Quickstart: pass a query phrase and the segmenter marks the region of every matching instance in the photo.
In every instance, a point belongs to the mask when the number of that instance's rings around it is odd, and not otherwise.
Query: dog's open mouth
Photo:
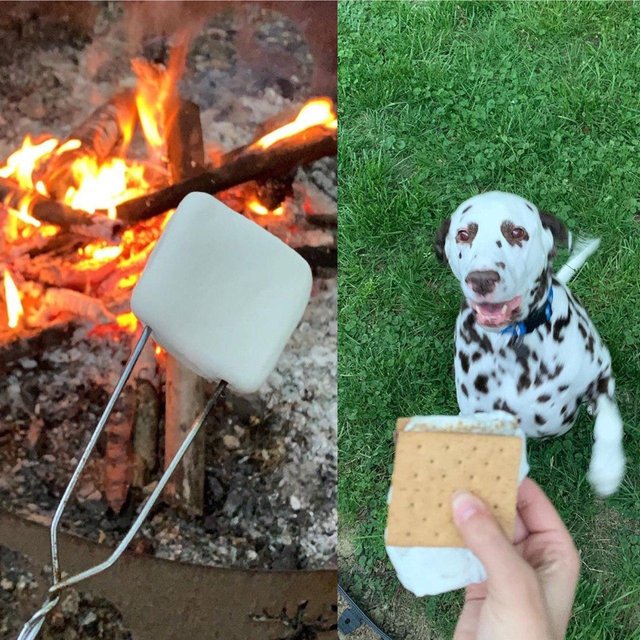
[[[480,325],[492,327],[498,327],[510,324],[519,308],[522,300],[522,296],[517,296],[510,300],[498,303],[484,303],[469,301],[470,304],[476,315],[476,320]]]

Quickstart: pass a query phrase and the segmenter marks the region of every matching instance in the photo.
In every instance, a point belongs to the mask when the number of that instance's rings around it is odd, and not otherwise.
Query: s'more
[[[501,411],[463,416],[418,416],[411,418],[401,418],[397,421],[394,467],[388,498],[388,516],[385,539],[387,553],[403,586],[418,596],[439,594],[486,580],[484,567],[474,554],[465,546],[452,520],[451,497],[456,490],[469,490],[486,501],[508,537],[513,537],[515,523],[517,488],[528,472],[524,434],[518,425],[517,417]]]

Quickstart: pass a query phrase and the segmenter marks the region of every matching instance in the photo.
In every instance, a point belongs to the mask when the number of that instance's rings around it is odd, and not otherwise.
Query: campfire
[[[297,167],[336,153],[337,123],[334,105],[329,98],[318,97],[263,124],[250,143],[228,152],[208,147],[203,139],[198,107],[178,96],[177,83],[184,63],[185,46],[176,46],[166,66],[135,59],[132,64],[137,80],[136,88],[120,90],[63,138],[27,135],[21,146],[0,164],[0,269],[4,277],[0,289],[0,368],[7,368],[21,358],[34,356],[46,345],[59,343],[69,336],[77,324],[90,323],[92,335],[133,340],[139,331],[138,322],[129,309],[129,298],[148,257],[179,201],[193,190],[215,194],[238,212],[267,227],[301,253],[314,269],[335,267],[335,218],[323,210],[323,198],[296,190],[295,177]],[[107,500],[116,513],[124,503],[131,476],[129,463],[122,465],[122,440],[131,444],[136,426],[116,426],[118,447],[107,446]],[[158,348],[140,368],[164,367],[167,355]],[[193,383],[187,380],[176,386],[178,396]],[[134,471],[141,485],[146,481],[145,468]],[[194,404],[191,390],[178,405]],[[167,433],[176,429],[167,411]],[[181,379],[187,375],[178,370],[169,374]]]

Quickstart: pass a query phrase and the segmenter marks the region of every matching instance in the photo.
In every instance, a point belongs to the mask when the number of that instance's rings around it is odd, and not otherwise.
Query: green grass
[[[574,230],[601,236],[602,246],[570,286],[585,305],[612,353],[629,465],[623,488],[605,502],[593,496],[586,481],[594,422],[584,414],[566,437],[530,443],[531,475],[546,489],[574,536],[584,562],[570,634],[572,640],[640,639],[640,217],[640,6],[631,3],[575,2],[530,3],[520,2],[444,3],[351,1],[339,4],[340,205],[339,377],[339,516],[351,539],[357,565],[344,567],[342,579],[369,609],[397,595],[399,586],[384,551],[385,498],[392,464],[392,432],[396,416],[457,412],[452,371],[453,329],[461,295],[453,275],[436,261],[430,244],[436,227],[461,201],[480,191],[494,189],[516,192],[559,216]],[[416,600],[415,605],[444,637],[450,636],[459,610],[459,594]]]

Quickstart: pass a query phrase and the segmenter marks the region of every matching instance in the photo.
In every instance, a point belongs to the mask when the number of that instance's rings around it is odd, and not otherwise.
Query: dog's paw
[[[625,470],[625,459],[622,447],[611,447],[608,451],[600,450],[595,450],[590,465],[588,475],[588,479],[595,492],[600,496],[604,497],[612,495],[619,487],[622,481]]]

